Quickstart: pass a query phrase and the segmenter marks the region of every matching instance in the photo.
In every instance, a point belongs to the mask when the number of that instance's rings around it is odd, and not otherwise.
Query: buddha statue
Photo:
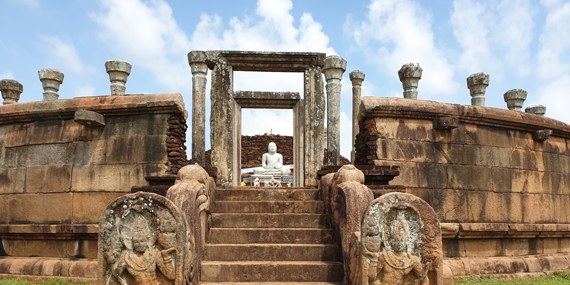
[[[274,142],[270,142],[268,146],[268,153],[263,154],[262,159],[262,167],[257,168],[253,168],[254,174],[261,175],[289,175],[291,170],[287,167],[283,167],[283,156],[277,152],[277,147]]]

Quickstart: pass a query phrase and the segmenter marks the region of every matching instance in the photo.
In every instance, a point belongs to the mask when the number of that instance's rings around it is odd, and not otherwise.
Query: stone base
[[[97,260],[84,258],[79,259],[57,258],[25,257],[0,257],[0,279],[4,279],[19,278],[27,280],[50,279],[59,279],[69,281],[74,280],[86,282],[93,284],[97,284]]]
[[[479,278],[508,279],[515,279],[540,276],[551,274],[556,272],[570,269],[570,254],[556,254],[554,255],[539,255],[525,256],[474,258],[447,258],[443,260],[444,272],[444,284],[453,284],[451,280],[457,280]]]
[[[251,175],[249,179],[246,183],[250,186],[254,186],[253,184],[255,179],[259,177],[260,187],[264,187],[264,182],[267,181],[271,180],[271,178],[273,178],[284,186],[286,187],[289,182],[288,182],[289,180],[292,186],[293,184],[293,176],[289,175],[273,175],[257,174],[253,174],[255,175]]]

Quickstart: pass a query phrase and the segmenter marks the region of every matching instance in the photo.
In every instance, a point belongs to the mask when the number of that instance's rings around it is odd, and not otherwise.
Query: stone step
[[[242,187],[240,188],[226,188],[216,189],[215,196],[216,201],[299,201],[314,200],[318,199],[318,190],[313,188],[264,188]]]
[[[336,261],[338,258],[338,249],[336,245],[332,244],[207,244],[206,247],[204,260],[214,261]]]
[[[322,201],[216,201],[213,206],[212,212],[215,213],[322,213],[324,207]]]
[[[212,215],[212,228],[284,228],[288,227],[301,228],[321,228],[326,226],[326,216],[322,214],[299,213],[301,214],[265,213],[216,213]]]
[[[332,243],[332,234],[330,229],[322,228],[211,228],[208,238],[208,244],[239,244],[262,243],[283,243],[306,244],[327,244]]]
[[[338,262],[322,261],[203,261],[201,265],[201,280],[207,282],[277,282],[281,281],[294,282],[342,282],[343,278],[343,268],[342,263]]]
[[[200,285],[342,285],[342,283],[338,282],[200,282]]]

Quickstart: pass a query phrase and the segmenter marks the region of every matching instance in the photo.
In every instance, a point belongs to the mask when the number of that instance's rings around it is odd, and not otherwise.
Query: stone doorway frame
[[[196,77],[205,78],[208,69],[212,70],[211,83],[211,114],[210,119],[211,159],[212,166],[217,167],[217,182],[222,186],[239,185],[241,178],[241,108],[261,107],[260,102],[264,108],[277,108],[294,109],[294,186],[317,186],[317,172],[323,164],[325,143],[324,124],[325,109],[324,84],[322,76],[327,54],[310,52],[259,52],[237,51],[192,51],[187,55],[193,74],[193,156],[198,158],[197,163],[204,165],[200,154],[205,149],[205,135],[203,129],[205,122],[203,116],[205,112],[205,80],[194,80]],[[290,93],[268,92],[243,92],[237,98],[233,88],[233,71],[282,72],[304,72],[304,97],[296,99],[291,96],[287,99],[285,95]],[[248,98],[244,94],[249,94],[253,96]]]

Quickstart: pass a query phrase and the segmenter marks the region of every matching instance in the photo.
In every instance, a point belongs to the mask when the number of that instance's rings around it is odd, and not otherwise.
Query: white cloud
[[[566,74],[549,83],[544,85],[539,88],[538,93],[540,95],[539,104],[545,105],[547,108],[546,116],[565,122],[570,122],[570,114],[568,111],[568,106],[570,106],[570,98],[569,94],[570,86],[570,74]]]
[[[515,71],[518,76],[528,76],[532,70],[530,60],[530,45],[532,41],[534,24],[530,0],[508,0],[484,2],[476,0],[454,0],[453,5],[453,11],[450,21],[453,29],[453,33],[462,50],[457,62],[458,67],[469,74],[477,72],[486,72],[493,75],[493,77],[502,79],[504,73]]]
[[[554,1],[550,1],[546,4],[547,11],[546,20],[540,38],[540,49],[538,53],[538,75],[543,79],[548,80],[566,74],[570,72],[570,42],[570,9],[570,3],[566,2],[559,3]]]
[[[441,94],[447,95],[452,94],[457,90],[458,86],[453,80],[454,71],[441,49],[436,46],[431,26],[432,21],[431,15],[414,2],[410,0],[373,0],[368,8],[368,13],[365,20],[359,23],[352,23],[350,18],[345,25],[345,32],[349,33],[360,48],[364,49],[379,67],[381,71],[389,75],[397,81],[397,72],[403,64],[411,62],[419,62],[424,71],[419,87],[422,93],[431,96]]]
[[[42,48],[46,54],[46,61],[51,67],[56,68],[65,73],[68,71],[79,74],[83,74],[86,69],[81,60],[73,43],[69,40],[63,40],[56,36],[46,36],[41,36],[43,44]]]
[[[138,0],[124,0],[120,1],[102,0],[101,4],[105,12],[91,15],[100,27],[99,37],[113,48],[119,57],[130,62],[133,66],[151,71],[159,83],[166,87],[179,91],[190,90],[188,81],[191,76],[190,68],[184,58],[191,49],[190,41],[184,31],[180,29],[172,15],[172,9],[165,1],[152,1],[148,4]]]
[[[242,135],[252,135],[268,133],[293,136],[293,110],[282,110],[260,109],[242,109]]]
[[[13,79],[13,73],[11,72],[8,72],[0,74],[0,80],[3,79]]]

